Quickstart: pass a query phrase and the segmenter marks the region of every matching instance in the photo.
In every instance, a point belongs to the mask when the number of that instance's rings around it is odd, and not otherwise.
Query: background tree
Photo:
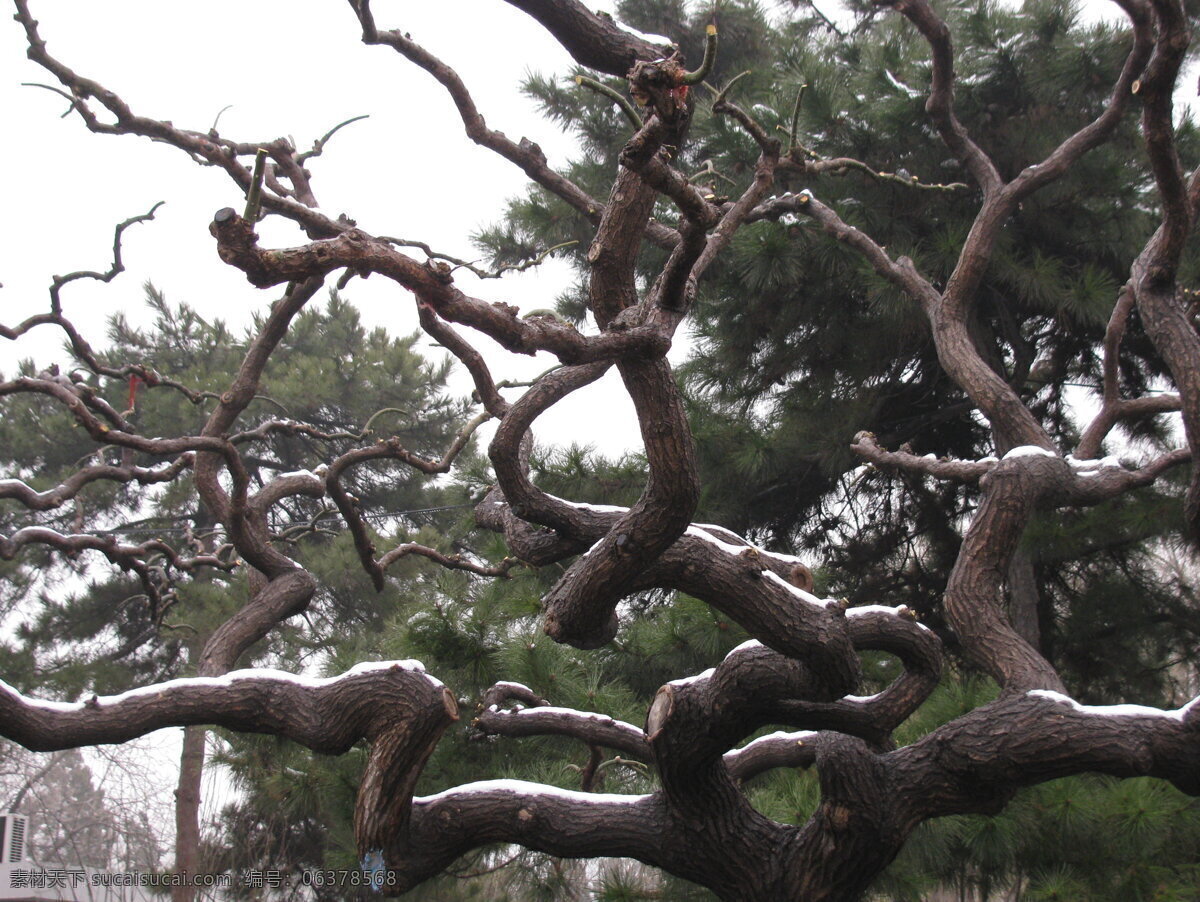
[[[727,81],[710,108],[754,159],[684,170],[708,110],[695,97],[714,72],[715,28],[704,39],[703,63],[633,34],[571,2],[516,2],[597,74],[626,78],[639,107],[619,101],[627,130],[608,172],[617,172],[606,202],[586,180],[554,171],[537,145],[488,130],[456,73],[401,31],[380,29],[365,2],[352,3],[364,42],[394,49],[448,88],[471,138],[505,157],[586,220],[585,326],[471,297],[460,288],[454,260],[428,250],[425,263],[400,248],[423,246],[375,236],[317,210],[305,161],[292,141],[240,142],[139,116],[120,98],[53,58],[22,0],[16,5],[34,59],[58,79],[93,132],[150,135],[226,172],[251,196],[243,214],[223,208],[211,224],[221,258],[262,288],[287,284],[201,429],[176,439],[150,436],[82,381],[47,371],[9,381],[0,390],[54,397],[97,442],[171,461],[193,470],[197,494],[235,553],[184,558],[163,542],[135,546],[26,527],[3,542],[6,557],[35,542],[66,551],[98,550],[137,573],[153,602],[177,575],[200,564],[246,567],[248,602],[212,634],[197,671],[218,674],[316,595],[315,570],[282,548],[271,511],[292,498],[333,500],[352,537],[359,562],[377,585],[404,546],[381,554],[341,476],[359,462],[387,458],[430,472],[446,468],[478,420],[465,425],[441,460],[418,457],[397,440],[339,450],[323,472],[293,471],[255,482],[250,450],[274,435],[312,434],[280,418],[237,433],[278,343],[328,273],[384,276],[416,296],[422,327],[469,369],[482,407],[500,421],[489,451],[495,482],[475,508],[476,523],[503,535],[509,553],[554,575],[540,602],[545,633],[601,661],[623,618],[644,621],[663,610],[658,593],[690,595],[751,635],[700,675],[659,685],[642,728],[559,705],[558,670],[545,673],[547,690],[502,680],[486,690],[475,727],[490,736],[565,735],[590,747],[594,774],[613,752],[641,765],[642,795],[563,792],[544,782],[484,781],[413,798],[420,779],[442,790],[435,747],[461,707],[453,692],[409,660],[356,667],[322,683],[257,670],[55,709],[8,690],[0,698],[3,732],[39,749],[122,739],[165,724],[211,724],[292,738],[320,752],[344,752],[359,738],[370,743],[355,802],[356,853],[364,874],[393,889],[406,890],[445,870],[458,855],[499,841],[567,857],[631,856],[734,898],[852,898],[861,895],[924,820],[999,811],[1019,787],[1084,772],[1165,778],[1187,794],[1197,789],[1195,703],[1176,709],[1089,706],[1076,700],[1029,624],[1029,558],[1020,544],[1039,520],[1116,502],[1190,459],[1188,448],[1146,449],[1139,463],[1096,458],[1117,423],[1180,409],[1189,440],[1200,430],[1200,345],[1178,284],[1197,191],[1184,177],[1171,118],[1171,94],[1187,45],[1184,9],[1167,1],[1121,4],[1131,23],[1093,109],[1080,118],[1041,115],[1061,130],[1023,159],[1003,156],[1007,128],[971,130],[954,98],[979,72],[955,78],[951,28],[922,0],[896,4],[929,53],[927,121],[967,187],[927,193],[965,217],[940,256],[925,249],[938,229],[891,237],[854,192],[823,184],[842,169],[909,192],[940,181],[851,156],[823,157],[789,124],[777,138],[769,105],[744,107]],[[815,597],[803,563],[767,546],[792,538],[785,518],[732,524],[761,532],[757,546],[722,526],[693,524],[703,495],[688,413],[703,403],[731,421],[729,398],[744,394],[742,418],[771,413],[772,389],[751,383],[722,398],[720,370],[699,366],[689,399],[663,357],[688,312],[722,304],[722,269],[741,243],[769,237],[774,222],[785,237],[825,242],[845,259],[807,269],[822,286],[847,271],[841,301],[871,323],[872,301],[893,298],[922,336],[896,328],[880,380],[936,401],[919,432],[962,430],[942,460],[897,443],[904,436],[860,431],[849,439],[852,452],[875,469],[903,475],[894,516],[924,511],[952,535],[920,531],[906,551],[938,563],[937,612],[966,664],[995,681],[922,736],[897,731],[940,682],[944,653],[933,631],[913,622],[913,606],[854,605]],[[1113,283],[1103,336],[1070,327],[1099,361],[1100,413],[1076,435],[1064,417],[1058,302],[1015,294],[997,267],[1037,268],[1010,226],[1110,144],[1121,150],[1121,123],[1139,102],[1151,195],[1134,195],[1130,228],[1145,240]],[[538,416],[613,366],[620,374],[642,424],[647,476],[633,504],[606,507],[552,495],[531,479],[531,427]],[[548,351],[562,362],[513,401],[501,394],[481,357],[450,323],[481,331],[512,352]],[[777,365],[769,385],[796,372],[799,403],[813,388],[848,409],[860,390],[812,337],[806,360]],[[794,782],[794,819],[756,809],[745,790],[746,781],[780,767],[812,769],[816,778]],[[91,361],[61,311],[55,279],[50,313],[5,331],[10,338],[47,322],[65,329],[90,372],[163,385],[145,366]],[[307,235],[296,247],[265,251],[256,232],[260,209],[297,222]],[[837,467],[809,471],[791,506],[831,504]],[[513,567],[423,546],[420,553],[452,568],[498,577]],[[793,312],[786,271],[778,286],[743,271],[735,298],[776,291],[773,308]],[[831,432],[813,412],[794,424],[796,448],[810,454]],[[121,459],[117,471],[88,466],[62,484],[139,476]],[[874,591],[909,599],[912,580],[875,578]],[[777,314],[757,328],[782,322],[798,346],[813,327]],[[1184,503],[1184,522],[1196,524],[1200,480],[1193,474]],[[29,485],[9,482],[4,491],[28,507],[42,503]],[[1177,391],[1145,395],[1150,372],[1169,377]],[[844,155],[856,136],[852,127],[828,139]],[[998,858],[974,883],[1008,878]],[[152,551],[165,555],[165,581],[145,563]],[[887,83],[907,94],[902,57]],[[739,742],[775,725],[801,731]],[[812,186],[798,193],[771,193],[792,178]],[[750,26],[762,19],[750,5],[732,7]],[[731,357],[761,365],[753,346]],[[615,100],[600,82],[584,78],[587,89]]]
[[[2,809],[29,815],[28,856],[34,862],[62,867],[110,869],[126,872],[150,872],[160,867],[161,843],[154,810],[159,807],[154,797],[162,782],[127,758],[118,763],[106,760],[99,776],[78,750],[67,750],[39,756],[7,742],[0,744],[0,785]]]
[[[283,353],[270,364],[244,423],[251,429],[285,417],[303,427],[290,435],[268,433],[246,462],[250,477],[261,486],[276,475],[298,469],[314,454],[327,461],[382,420],[389,420],[389,434],[421,451],[445,442],[463,408],[443,394],[448,366],[428,364],[412,351],[416,335],[398,339],[363,329],[355,309],[333,292],[327,307],[304,310],[282,343]],[[25,617],[8,646],[9,659],[19,665],[6,674],[14,685],[68,694],[116,693],[145,682],[194,673],[209,641],[235,610],[229,597],[247,591],[243,579],[203,578],[174,587],[156,600],[136,581],[81,564],[66,571],[93,578],[84,591],[50,595],[46,588],[64,583],[62,567],[8,582],[8,599]],[[154,319],[150,329],[134,329],[120,314],[111,320],[110,347],[96,359],[99,366],[119,366],[122,360],[150,361],[190,387],[186,393],[150,393],[137,374],[106,387],[111,408],[122,408],[146,433],[167,435],[199,430],[229,371],[235,369],[255,333],[237,337],[220,321],[208,322],[189,305],[172,306],[153,286],[145,287]],[[303,621],[253,651],[253,658],[300,670],[322,664],[328,633],[374,629],[397,603],[396,582],[382,595],[373,591],[357,566],[352,541],[327,527],[337,508],[292,498],[272,511],[271,531],[324,580]],[[165,536],[205,553],[215,551],[214,522],[190,485],[172,484],[158,494],[132,493],[124,486],[91,483],[73,497],[67,510],[51,508],[32,522],[66,532],[85,524],[120,523],[108,535],[131,540]],[[107,459],[52,401],[25,395],[7,399],[0,431],[9,465],[34,489],[50,489],[69,478],[80,460],[126,467],[152,463],[148,457],[113,453]],[[437,526],[438,509],[447,507],[445,493],[389,462],[355,468],[344,487],[371,510],[370,530],[396,539],[414,534],[453,550]],[[182,839],[176,853],[180,869],[199,870],[200,787],[206,731],[196,726],[185,731],[184,765],[179,790]],[[39,436],[68,436],[72,441],[56,441],[53,456],[38,454]],[[420,574],[408,567],[407,578],[413,590]],[[27,361],[18,371],[32,377],[35,368]],[[88,355],[76,353],[76,364],[86,367]],[[29,569],[45,560],[27,560]]]

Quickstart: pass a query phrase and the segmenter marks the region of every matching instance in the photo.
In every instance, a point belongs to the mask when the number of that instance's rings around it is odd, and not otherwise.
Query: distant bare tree
[[[140,766],[136,748],[127,750],[119,762],[110,760],[100,777],[75,748],[44,754],[31,753],[9,742],[0,743],[0,809],[29,816],[28,848],[35,863],[147,873],[161,866],[163,819],[155,824],[152,818],[165,814],[156,798],[163,787],[163,778]]]

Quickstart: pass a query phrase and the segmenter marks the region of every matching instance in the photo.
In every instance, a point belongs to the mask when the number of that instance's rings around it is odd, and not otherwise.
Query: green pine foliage
[[[870,430],[887,446],[965,459],[991,454],[988,435],[959,390],[941,373],[923,315],[852,252],[802,218],[755,223],[742,230],[701,286],[692,322],[693,354],[681,370],[703,469],[702,516],[783,549],[809,549],[828,576],[828,588],[856,603],[874,601],[881,590],[933,617],[974,494],[861,472],[848,446],[858,430]],[[928,48],[907,22],[861,9],[857,21],[838,33],[802,10],[789,17],[758,3],[687,4],[670,0],[627,0],[618,15],[635,28],[673,37],[690,60],[698,58],[704,26],[715,14],[722,42],[709,84],[722,87],[744,71],[729,96],[800,155],[823,160],[850,157],[894,178],[877,178],[855,168],[779,176],[775,192],[811,190],[850,223],[869,232],[895,255],[907,254],[938,285],[951,271],[979,200],[958,164],[932,132],[923,109],[929,80]],[[1028,200],[1008,223],[979,293],[976,337],[987,358],[1025,391],[1033,410],[1068,447],[1078,436],[1080,403],[1099,386],[1099,340],[1132,258],[1155,222],[1134,116],[1128,116],[1111,142],[1082,159],[1068,176]],[[1066,0],[1041,0],[1017,6],[962,0],[941,5],[957,42],[956,113],[1010,178],[1099,113],[1126,51],[1129,35],[1117,25],[1086,23]],[[1106,574],[1132,570],[1141,590],[1155,582],[1147,543],[1167,540],[1171,491],[1159,489],[1126,503],[1122,516],[1142,516],[1155,529],[1111,531],[1112,511],[1071,512],[1045,530],[1091,533],[1090,544],[1108,544],[1102,563],[1089,566],[1047,551],[1035,561],[1048,643],[1067,632],[1067,617],[1090,619]],[[630,127],[608,99],[542,73],[524,86],[553,120],[578,136],[585,152],[565,170],[598,197],[605,196]],[[709,111],[713,91],[698,89],[689,145],[676,165],[717,194],[735,197],[747,185],[759,150],[741,128]],[[536,189],[511,205],[503,226],[485,232],[479,243],[498,260],[560,243],[582,226],[582,218]],[[1131,394],[1153,389],[1164,372],[1134,320],[1122,349],[1121,377]],[[1186,606],[1168,605],[1179,584],[1160,580],[1150,596],[1161,618],[1184,630],[1179,645],[1194,648],[1195,622]],[[1168,440],[1161,417],[1130,423],[1126,437],[1151,442]],[[1186,116],[1177,127],[1181,153],[1197,150],[1196,128]],[[582,320],[583,307],[577,291],[560,300],[560,313]],[[1116,678],[1124,687],[1148,688],[1133,663]],[[663,255],[644,251],[647,278]],[[582,270],[586,242],[572,251]]]

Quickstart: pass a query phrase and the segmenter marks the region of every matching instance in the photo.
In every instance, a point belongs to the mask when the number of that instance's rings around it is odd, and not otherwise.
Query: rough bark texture
[[[140,116],[116,95],[52,57],[25,0],[14,0],[33,60],[60,82],[87,128],[98,134],[150,136],[224,172],[244,191],[255,181],[249,163],[262,146],[271,160],[261,209],[299,224],[312,241],[290,248],[260,248],[255,222],[226,207],[210,224],[218,256],[258,287],[286,286],[204,428],[195,436],[151,437],[74,381],[49,372],[0,384],[0,395],[37,392],[61,404],[96,442],[158,456],[162,467],[88,466],[48,493],[4,481],[0,494],[35,510],[54,509],[96,479],[143,485],[190,477],[236,556],[185,555],[159,541],[133,547],[108,538],[31,529],[0,537],[0,557],[13,558],[28,544],[101,553],[158,591],[146,557],[164,555],[170,580],[209,565],[250,569],[251,597],[203,644],[194,679],[71,706],[39,704],[0,684],[0,734],[39,750],[121,741],[169,724],[189,726],[179,793],[179,867],[193,867],[204,725],[275,734],[334,755],[363,739],[371,748],[354,821],[363,866],[401,893],[445,869],[463,852],[501,842],[568,857],[627,856],[660,867],[736,900],[846,900],[859,898],[922,821],[951,814],[998,811],[1019,787],[1086,771],[1158,777],[1200,795],[1200,701],[1176,711],[1084,707],[1064,695],[1062,679],[1038,648],[1036,591],[1021,540],[1035,513],[1110,500],[1193,458],[1200,435],[1200,342],[1178,297],[1174,277],[1200,201],[1200,178],[1185,176],[1173,144],[1170,97],[1188,42],[1178,0],[1123,0],[1133,33],[1124,67],[1098,117],[1008,182],[955,114],[952,36],[928,0],[884,2],[906,17],[929,44],[932,79],[926,108],[934,131],[976,184],[980,204],[951,276],[942,289],[810,193],[767,198],[776,172],[869,166],[854,160],[813,162],[781,145],[755,117],[721,96],[712,109],[746,131],[760,152],[751,184],[733,201],[702,195],[672,163],[695,111],[686,61],[568,0],[508,0],[547,29],[581,65],[625,78],[641,106],[610,196],[601,204],[550,166],[538,145],[487,128],[459,75],[400,31],[379,28],[366,0],[349,3],[365,44],[391,49],[442,84],[473,141],[509,161],[584,217],[595,231],[586,258],[592,332],[467,295],[441,260],[418,261],[384,238],[319,212],[304,161],[290,141],[239,142]],[[700,489],[690,424],[666,354],[694,300],[699,279],[744,224],[799,215],[853,251],[925,314],[942,369],[990,426],[997,456],[978,461],[928,460],[861,433],[851,447],[867,465],[909,476],[978,486],[980,496],[943,598],[943,614],[969,662],[1001,684],[1001,698],[897,749],[893,733],[933,691],[942,671],[941,642],[904,607],[855,608],[811,594],[811,576],[797,559],[766,551],[718,526],[693,524]],[[411,661],[365,667],[323,682],[234,668],[253,645],[310,603],[316,580],[271,541],[270,509],[296,495],[331,499],[352,533],[360,562],[379,587],[391,562],[411,552],[482,577],[503,576],[514,563],[567,565],[543,601],[546,633],[584,649],[604,645],[618,632],[621,600],[642,589],[680,590],[706,602],[755,636],[705,673],[661,686],[641,726],[556,707],[516,683],[493,686],[476,726],[495,736],[561,735],[619,753],[652,768],[658,784],[645,796],[611,797],[511,781],[474,783],[414,799],[415,782],[444,729],[459,716],[453,694]],[[1137,258],[1108,325],[1103,406],[1076,449],[1057,447],[995,354],[983,355],[973,334],[979,285],[1004,227],[1024,199],[1053,182],[1112,133],[1136,93],[1162,211],[1162,225]],[[465,365],[483,407],[439,461],[421,458],[392,438],[329,461],[324,474],[295,473],[252,485],[243,454],[267,433],[237,433],[237,424],[290,323],[335,270],[390,280],[414,297],[424,330]],[[408,545],[378,555],[342,475],[367,460],[392,459],[428,473],[446,472],[480,421],[501,420],[488,450],[497,482],[475,510],[478,526],[503,534],[513,558],[495,564]],[[600,509],[547,495],[529,477],[532,429],[539,416],[615,366],[636,409],[649,468],[642,495],[629,509]],[[1188,446],[1135,467],[1093,460],[1110,430],[1126,416],[1180,409]],[[817,769],[822,797],[814,815],[799,827],[777,824],[751,807],[741,783],[779,766]],[[1117,360],[1126,322],[1135,308],[1171,373],[1178,394],[1153,399],[1120,397]],[[451,323],[488,336],[513,353],[549,352],[562,363],[512,402],[501,395],[480,353]],[[53,285],[50,312],[1,332],[13,340],[39,324],[56,325],[96,376],[140,379],[157,390],[189,391],[141,365],[103,367],[63,314]],[[860,651],[892,653],[903,670],[885,691],[860,697]],[[668,252],[662,270],[646,289],[634,267],[645,242]],[[1194,467],[1187,516],[1200,524],[1200,467]],[[674,226],[651,216],[663,201],[676,210]],[[793,729],[738,746],[768,725]]]

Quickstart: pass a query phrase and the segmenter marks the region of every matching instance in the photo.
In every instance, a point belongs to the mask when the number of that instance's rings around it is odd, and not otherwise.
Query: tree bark
[[[1009,616],[1015,631],[1029,646],[1040,651],[1039,598],[1036,574],[1032,559],[1027,549],[1019,548],[1014,554],[1008,570],[1007,588]]]
[[[197,876],[200,866],[200,807],[207,729],[201,725],[184,727],[179,776],[175,793],[175,818],[176,830],[174,871],[185,878]],[[172,887],[172,902],[193,902],[196,896],[196,889],[186,878],[178,884]]]

